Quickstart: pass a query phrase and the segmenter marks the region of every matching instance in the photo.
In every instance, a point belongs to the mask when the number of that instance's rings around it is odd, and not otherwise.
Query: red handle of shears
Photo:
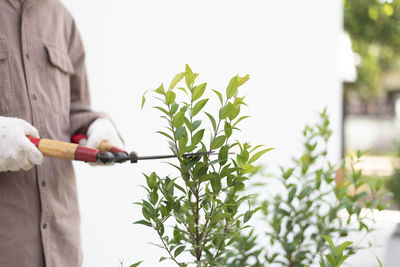
[[[99,148],[100,152],[122,153],[124,153],[128,154],[129,153],[121,149],[111,145],[110,143],[106,141],[102,141],[99,145]],[[76,134],[71,137],[71,142],[79,145],[82,140],[87,140],[88,138],[86,135],[82,134]]]

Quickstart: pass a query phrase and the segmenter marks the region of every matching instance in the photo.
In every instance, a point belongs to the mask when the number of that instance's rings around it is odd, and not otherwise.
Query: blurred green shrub
[[[400,170],[398,169],[396,169],[394,174],[390,178],[387,182],[386,185],[387,189],[393,194],[393,199],[397,205],[400,205]]]
[[[264,233],[257,235],[251,231],[236,238],[235,249],[226,260],[226,266],[236,267],[245,266],[266,266],[270,264],[292,267],[297,266],[306,266],[321,263],[321,266],[339,266],[347,257],[341,253],[353,254],[360,248],[355,245],[351,246],[341,244],[340,251],[334,251],[330,240],[348,239],[348,233],[354,231],[368,233],[370,229],[370,220],[362,208],[369,209],[376,208],[380,210],[386,208],[381,191],[381,183],[370,182],[362,177],[362,170],[357,170],[354,166],[362,156],[361,151],[351,158],[350,166],[346,167],[344,163],[338,168],[327,159],[328,151],[328,142],[332,133],[328,116],[325,111],[320,114],[320,121],[314,125],[305,127],[303,134],[304,139],[303,154],[293,160],[293,166],[282,170],[281,175],[273,178],[282,186],[273,185],[276,192],[272,199],[262,201],[260,206],[263,213],[261,218],[266,227]],[[330,258],[322,255],[330,255],[328,251],[337,253],[340,259],[333,264]],[[269,187],[268,181],[264,186]],[[259,202],[263,196],[259,195]],[[256,227],[255,231],[260,232]]]
[[[344,29],[351,37],[353,51],[360,56],[360,63],[357,67],[358,77],[356,83],[347,85],[348,89],[357,91],[363,98],[369,98],[382,93],[382,74],[387,71],[395,70],[399,70],[400,48],[400,0],[344,0]]]
[[[392,193],[392,198],[394,202],[397,206],[397,208],[400,207],[400,168],[398,167],[396,167],[392,176],[389,177],[385,185],[388,190],[388,191]],[[395,159],[398,160],[400,159],[400,142],[398,142],[397,145],[397,154]]]

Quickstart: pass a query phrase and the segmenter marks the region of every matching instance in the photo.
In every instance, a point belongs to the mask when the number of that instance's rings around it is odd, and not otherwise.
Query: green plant
[[[225,261],[223,266],[230,267],[248,266],[257,267],[261,267],[265,266],[260,259],[263,252],[263,250],[257,242],[257,236],[254,232],[254,229],[251,229],[247,234],[243,233],[237,235],[233,241],[233,246],[227,252],[225,256]]]
[[[398,206],[400,203],[400,167],[396,166],[392,175],[388,177],[386,181],[385,186],[392,195],[393,202],[397,204]],[[400,159],[400,143],[398,142],[397,141],[396,148],[396,160]]]
[[[185,71],[176,75],[166,91],[163,85],[152,91],[160,104],[154,107],[162,113],[161,117],[166,122],[165,130],[157,132],[169,140],[169,147],[177,158],[177,164],[169,163],[177,172],[172,176],[164,176],[155,172],[145,176],[148,184],[144,187],[147,193],[147,198],[136,204],[142,206],[143,219],[135,222],[154,229],[157,233],[161,242],[160,247],[167,251],[167,257],[161,257],[160,261],[170,259],[180,266],[196,265],[201,266],[216,266],[226,254],[239,232],[246,227],[248,221],[257,210],[250,207],[251,195],[239,194],[243,191],[248,175],[256,168],[252,165],[265,153],[271,150],[232,140],[234,134],[239,128],[239,123],[248,116],[240,116],[244,98],[238,96],[238,88],[248,80],[249,76],[236,76],[231,79],[226,89],[225,98],[218,90],[212,90],[221,107],[215,112],[202,112],[208,103],[206,83],[194,84],[198,75],[186,65]],[[184,156],[192,152],[200,152],[205,154],[190,157]],[[187,87],[176,87],[183,78]],[[249,203],[248,209],[242,212],[243,204]],[[147,99],[143,95],[142,106]],[[181,260],[189,257],[193,260],[187,261]],[[188,257],[180,257],[184,253]],[[206,123],[202,118],[207,118]]]
[[[386,184],[387,189],[392,193],[393,199],[398,205],[400,202],[400,170],[398,169],[396,169],[394,173],[389,179]]]
[[[362,170],[355,169],[354,165],[360,160],[362,153],[358,152],[356,156],[351,158],[347,169],[344,163],[338,168],[327,159],[328,152],[327,145],[332,133],[327,113],[325,111],[320,114],[320,121],[313,126],[306,126],[303,132],[304,142],[304,152],[300,157],[293,160],[293,166],[285,169],[281,167],[281,175],[275,179],[280,182],[280,188],[275,185],[277,194],[273,198],[263,201],[260,207],[263,212],[262,220],[267,224],[264,238],[258,237],[258,247],[252,239],[242,239],[252,241],[249,245],[249,250],[257,250],[261,246],[262,252],[249,259],[242,258],[246,253],[239,254],[236,259],[226,259],[227,263],[248,261],[259,262],[264,265],[273,264],[290,267],[311,265],[321,261],[320,255],[325,254],[329,248],[326,238],[336,239],[347,236],[350,231],[362,231],[366,233],[371,230],[369,226],[369,220],[362,212],[362,207],[383,209],[386,207],[383,203],[380,183],[370,183],[362,177]],[[347,249],[349,254],[354,253],[358,249],[357,245]],[[339,216],[341,210],[348,214]]]
[[[323,235],[322,236],[329,245],[330,247],[330,253],[325,254],[322,258],[321,261],[320,266],[323,267],[337,267],[341,266],[344,262],[349,256],[350,255],[344,255],[345,251],[345,249],[349,247],[352,243],[353,242],[347,241],[343,242],[343,243],[337,246],[335,246],[333,242],[329,236]]]

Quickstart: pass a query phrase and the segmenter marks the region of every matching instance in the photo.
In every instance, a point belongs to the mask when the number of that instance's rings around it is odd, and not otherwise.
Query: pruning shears
[[[76,134],[71,137],[71,143],[49,139],[41,138],[37,138],[30,136],[26,137],[46,156],[70,160],[89,162],[114,163],[123,163],[125,162],[136,163],[141,160],[151,160],[160,159],[175,158],[177,155],[164,155],[144,156],[140,156],[135,152],[128,152],[113,146],[106,141],[102,141],[99,146],[99,149],[95,149],[80,145],[83,140],[87,140],[87,136],[82,134]],[[206,152],[200,152],[183,154],[183,157],[192,157],[201,156],[207,154],[214,154],[213,150]]]

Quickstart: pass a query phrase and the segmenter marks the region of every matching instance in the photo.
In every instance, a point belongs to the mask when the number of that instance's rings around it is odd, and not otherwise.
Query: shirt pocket
[[[45,45],[46,50],[48,58],[47,79],[47,85],[48,89],[44,101],[47,103],[43,103],[55,111],[55,112],[60,113],[64,116],[69,115],[70,109],[70,76],[73,75],[74,71],[73,65],[69,56],[67,52],[62,49],[49,45]]]
[[[12,103],[12,91],[11,74],[9,62],[10,59],[8,51],[7,45],[4,39],[0,37],[0,115],[3,115],[8,112]]]

